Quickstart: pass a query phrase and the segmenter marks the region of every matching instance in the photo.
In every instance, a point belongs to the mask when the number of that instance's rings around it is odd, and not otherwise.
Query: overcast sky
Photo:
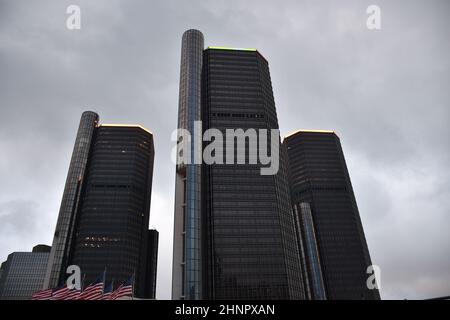
[[[170,299],[175,168],[169,159],[173,145],[169,135],[176,129],[181,37],[185,29],[196,28],[204,32],[206,45],[258,48],[269,62],[281,133],[285,135],[296,129],[334,129],[341,139],[373,263],[381,267],[381,294],[384,299],[422,298],[450,295],[450,187],[449,163],[450,51],[450,1],[383,1],[379,0],[331,1],[180,1],[80,1],[42,1],[0,0],[0,261],[13,251],[28,251],[37,243],[51,243],[77,128],[82,110],[98,111],[102,123],[139,123],[154,133],[156,151],[150,225],[160,231],[157,298]],[[375,3],[381,7],[381,31],[371,31],[366,28],[366,7]],[[81,6],[81,30],[70,31],[66,27],[66,9],[71,3]]]

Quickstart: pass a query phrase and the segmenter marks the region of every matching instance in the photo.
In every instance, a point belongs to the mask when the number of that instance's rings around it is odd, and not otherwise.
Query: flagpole
[[[135,272],[133,273],[132,288],[132,300],[134,300],[135,282]]]
[[[86,273],[83,274],[83,279],[81,285],[81,289],[80,294],[84,289],[84,285],[85,285],[84,281],[85,283]]]
[[[107,266],[105,266],[103,276],[103,287],[102,294],[104,294],[105,285],[106,281],[106,276]]]
[[[116,279],[112,278],[111,285],[111,293],[109,299],[109,300],[113,300],[112,297],[113,299],[113,294],[115,290],[114,289],[114,280]]]

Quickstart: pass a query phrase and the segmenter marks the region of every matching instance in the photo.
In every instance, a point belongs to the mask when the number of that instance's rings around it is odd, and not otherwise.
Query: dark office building
[[[285,138],[283,144],[289,159],[291,197],[295,216],[300,235],[299,240],[309,275],[304,280],[308,282],[308,297],[318,299],[325,294],[327,299],[380,299],[378,290],[369,290],[365,282],[369,276],[366,272],[368,266],[372,265],[369,253],[345,160],[338,136],[333,131],[309,130],[303,130],[290,135]]]
[[[32,252],[14,252],[8,255],[8,257],[6,261],[2,263],[0,270],[0,300],[30,300],[33,294],[34,293],[42,289],[44,281],[48,259],[50,252],[50,247],[45,245],[38,245],[33,248]]]
[[[70,221],[67,227],[66,239],[61,239],[60,215],[56,229],[54,242],[65,242],[64,252],[56,253],[48,271],[55,275],[55,281],[50,283],[51,288],[65,281],[65,271],[68,265],[78,265],[81,269],[84,285],[88,285],[105,272],[107,284],[113,280],[116,286],[134,276],[135,281],[134,294],[140,298],[154,298],[154,289],[147,282],[156,279],[147,275],[148,270],[157,262],[152,260],[157,254],[157,247],[149,246],[154,237],[150,237],[148,227],[151,196],[154,150],[152,133],[139,125],[116,125],[98,124],[98,116],[90,112],[85,112],[82,117],[77,139],[84,144],[75,150],[72,159],[80,159],[78,152],[86,152],[85,167],[80,170],[78,162],[72,163],[69,172],[68,183],[72,183],[71,176],[73,171],[81,172],[76,187],[66,186],[67,192],[76,192],[72,203],[67,203],[68,209],[61,213],[71,213],[66,220]],[[86,131],[91,133],[88,138],[82,138]],[[65,192],[62,200],[69,198]],[[72,166],[77,166],[77,170],[73,170]],[[63,257],[57,261],[55,257]]]
[[[299,255],[289,194],[284,155],[280,156],[280,167],[278,173],[273,175],[261,175],[261,164],[249,164],[247,154],[245,164],[203,164],[200,171],[193,176],[198,180],[190,180],[189,172],[176,180],[173,286],[173,299],[302,299],[303,295]],[[203,50],[203,36],[198,30],[187,30],[183,36],[181,70],[179,119],[202,120],[204,130],[215,128],[225,134],[226,129],[267,129],[270,138],[270,129],[278,129],[278,124],[268,64],[265,58],[255,49],[236,49],[220,47],[209,47]],[[189,273],[192,269],[189,264],[200,263],[194,274]],[[187,209],[197,208],[194,215],[189,215]],[[189,195],[189,187],[196,191],[193,197]],[[178,165],[177,174],[184,173]],[[192,223],[196,226],[192,236]],[[236,157],[237,143],[233,151]],[[191,128],[193,124],[183,127]]]
[[[159,234],[157,230],[148,230],[147,233],[147,267],[145,284],[146,284],[145,292],[149,293],[149,298],[155,299],[156,295],[157,268],[158,252]]]
[[[59,286],[64,277],[66,269],[68,265],[68,255],[70,251],[71,245],[80,197],[81,188],[94,133],[98,124],[99,116],[94,112],[87,111],[82,114],[71,159],[60,208],[50,255],[44,283],[44,288],[55,288]]]

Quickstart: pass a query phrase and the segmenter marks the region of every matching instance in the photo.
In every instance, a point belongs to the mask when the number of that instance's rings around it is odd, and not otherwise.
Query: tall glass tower
[[[93,137],[100,117],[95,112],[87,111],[82,114],[78,130],[66,181],[54,236],[44,283],[44,288],[54,288],[59,286],[60,279],[68,264],[69,252],[71,245],[79,202],[81,190]]]
[[[205,269],[207,299],[303,299],[298,247],[296,243],[293,215],[291,210],[284,155],[278,150],[270,150],[271,153],[278,152],[280,165],[277,173],[273,175],[260,175],[262,164],[219,164],[205,165],[205,209],[204,213],[206,234],[205,239]],[[279,129],[272,88],[268,61],[255,49],[238,49],[218,47],[208,47],[204,53],[204,111],[203,116],[205,129],[219,129],[225,136],[227,129],[260,130]],[[237,154],[238,148],[235,144],[233,152]]]
[[[174,227],[173,275],[172,290],[172,298],[177,299],[202,299],[202,272],[201,217],[201,195],[202,191],[201,176],[202,166],[193,162],[201,150],[202,132],[195,131],[195,121],[201,121],[202,58],[204,45],[203,34],[197,30],[188,30],[183,34],[182,41],[179,97],[178,128],[188,130],[191,134],[191,163],[178,163],[176,170],[176,181]]]
[[[301,267],[288,186],[284,154],[280,154],[280,168],[275,175],[261,175],[261,164],[205,164],[177,164],[176,181],[172,299],[303,299]],[[191,134],[191,161],[203,150],[197,150],[202,133],[195,125],[196,121],[202,120],[202,129],[217,129],[225,135],[227,129],[263,129],[267,130],[278,129],[278,123],[267,60],[255,49],[239,49],[220,47],[203,47],[203,36],[198,30],[187,30],[183,36],[182,44],[179,112],[179,128],[188,129]],[[232,152],[236,155],[239,147],[235,144]]]

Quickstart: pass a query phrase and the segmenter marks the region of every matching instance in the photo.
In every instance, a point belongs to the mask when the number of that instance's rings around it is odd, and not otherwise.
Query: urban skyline
[[[172,299],[190,299],[379,299],[379,292],[368,287],[366,270],[372,266],[340,143],[334,132],[322,130],[300,130],[286,137],[280,150],[278,124],[268,62],[256,49],[238,49],[226,47],[204,47],[204,36],[199,30],[191,29],[184,32],[182,39],[177,150],[178,155],[189,152],[189,157],[177,158],[176,171]],[[147,230],[150,209],[154,151],[152,133],[140,125],[100,124],[98,113],[86,110],[81,116],[67,177],[50,255],[45,257],[47,268],[40,280],[44,289],[61,287],[65,283],[67,266],[77,265],[82,269],[83,278],[81,287],[94,283],[102,272],[104,285],[109,282],[125,283],[133,274],[133,291],[136,298],[155,298],[158,234],[156,230]],[[197,149],[203,153],[202,145],[196,145],[196,140],[210,135],[213,129],[216,145],[218,136],[236,130],[237,145],[231,146],[221,138],[219,145],[212,152],[217,163],[185,161],[196,157]],[[269,153],[277,159],[276,171],[264,174],[261,163],[251,163],[252,154],[259,154],[264,144],[270,144]],[[276,130],[269,140],[275,139],[277,144],[252,137],[254,128]],[[13,278],[4,272],[14,272],[8,259],[0,281],[13,287]],[[181,130],[193,132],[197,123],[203,121],[206,125],[186,138]],[[237,163],[227,161],[241,158]],[[257,146],[251,140],[258,140]]]
[[[388,33],[383,30],[375,35],[359,25],[359,14],[364,21],[364,9],[351,2],[337,10],[314,6],[299,16],[322,21],[320,11],[331,16],[326,26],[341,26],[340,32],[327,29],[317,37],[307,33],[315,23],[300,25],[303,43],[287,27],[295,27],[293,20],[284,20],[280,26],[285,35],[272,32],[252,17],[243,5],[238,8],[244,12],[237,19],[246,19],[254,32],[235,33],[230,24],[223,31],[209,18],[197,25],[188,19],[168,30],[167,38],[152,32],[145,35],[159,46],[130,41],[137,46],[121,46],[110,26],[118,26],[126,35],[125,39],[140,39],[144,31],[152,30],[142,15],[132,9],[100,29],[108,36],[102,44],[109,54],[101,55],[101,46],[95,46],[88,56],[87,43],[93,37],[92,26],[100,27],[106,21],[92,19],[89,28],[86,24],[78,35],[70,34],[55,22],[41,19],[59,11],[45,3],[31,21],[18,4],[7,4],[3,10],[23,23],[23,29],[12,31],[7,27],[16,23],[4,18],[6,31],[11,31],[2,47],[9,62],[4,73],[13,77],[13,82],[4,77],[2,119],[8,119],[2,128],[2,143],[12,151],[2,164],[2,180],[5,188],[0,206],[2,212],[2,261],[10,251],[24,250],[37,243],[50,243],[49,239],[42,239],[44,234],[51,234],[60,200],[63,182],[75,130],[72,121],[84,110],[93,108],[108,117],[107,122],[139,122],[157,132],[161,147],[155,163],[162,169],[155,177],[156,183],[151,216],[158,229],[171,230],[173,169],[168,159],[169,132],[176,127],[176,94],[178,85],[179,35],[191,26],[205,31],[215,44],[242,47],[258,47],[270,61],[282,134],[300,127],[334,129],[341,136],[373,262],[382,268],[382,298],[426,297],[444,295],[447,291],[444,269],[448,262],[445,254],[447,242],[444,231],[444,217],[447,171],[441,166],[448,153],[446,127],[441,122],[448,118],[448,110],[443,108],[449,97],[441,92],[439,83],[446,83],[446,61],[440,53],[446,47],[440,40],[445,22],[438,10],[413,2],[406,13],[399,4],[381,3],[382,8],[393,16],[386,16],[386,21],[406,21],[419,12],[428,13],[417,23],[426,27],[420,31],[403,29],[400,24],[391,25]],[[50,33],[51,37],[43,42],[57,49],[51,61],[56,64],[61,75],[44,66],[50,65],[47,55],[30,55],[37,42],[23,41],[31,35],[29,21],[37,22],[37,31]],[[169,298],[171,273],[169,256],[162,255],[159,276],[164,280],[158,282],[161,297]],[[393,41],[401,35],[408,35],[428,45],[422,46],[413,41],[401,44],[407,48],[420,48],[409,52],[402,61],[392,60],[391,52],[402,47]],[[283,5],[281,13],[267,17],[267,27],[277,21],[278,15],[288,19],[295,6],[291,3]],[[425,68],[414,68],[405,73],[407,62],[423,61],[437,70],[432,77]],[[123,27],[122,19],[128,18],[132,11],[141,30]],[[14,140],[6,139],[13,130],[10,125],[19,123],[30,130],[16,133]],[[433,97],[434,112],[423,114],[421,106],[426,105],[425,96]],[[23,235],[15,217],[23,214],[30,233]],[[137,51],[138,44],[143,49],[137,59],[126,60],[126,67],[122,68],[123,57]],[[382,74],[363,62],[379,57]],[[121,81],[114,80],[111,64],[117,65],[122,75]],[[170,232],[161,242],[166,252],[171,248]],[[421,76],[428,79],[432,86],[424,85],[422,90],[411,90],[421,83]],[[332,53],[313,38],[336,46]],[[391,91],[388,85],[401,82],[403,90]],[[27,163],[18,161],[25,158],[32,151],[35,161]],[[122,7],[116,2],[107,9],[112,14]],[[92,17],[99,14],[98,8],[86,6]],[[45,194],[36,187],[43,181],[48,187]],[[202,5],[201,10],[213,13],[212,7]],[[25,72],[17,65],[17,61],[30,68]],[[37,140],[30,145],[27,141],[32,133]],[[422,227],[428,232],[426,238],[418,232]],[[13,92],[28,92],[26,96],[18,97]],[[339,24],[343,17],[350,17],[345,25]],[[79,69],[68,68],[68,62],[75,64]],[[222,20],[231,22],[228,18],[216,12]],[[147,59],[156,55],[158,63]],[[30,85],[40,78],[35,89]],[[131,60],[143,63],[137,67]],[[419,212],[427,212],[427,220]],[[366,45],[375,52],[367,52]],[[387,84],[376,82],[382,78]],[[289,69],[284,62],[290,60]],[[165,109],[159,115],[158,108]],[[28,82],[22,75],[28,75]],[[76,38],[78,42],[70,44]]]

